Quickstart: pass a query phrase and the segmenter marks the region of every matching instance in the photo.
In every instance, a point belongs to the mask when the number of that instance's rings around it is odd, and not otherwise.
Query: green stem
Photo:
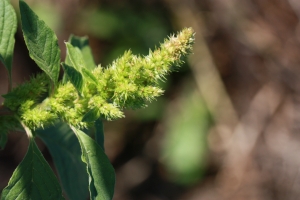
[[[24,129],[29,139],[33,139],[34,137],[33,133],[32,132],[21,120],[20,118],[19,121]]]

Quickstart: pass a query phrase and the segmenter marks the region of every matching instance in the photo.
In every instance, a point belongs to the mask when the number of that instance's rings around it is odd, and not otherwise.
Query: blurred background
[[[114,200],[300,200],[300,25],[300,1],[294,0],[131,0],[42,0],[26,0],[32,9],[54,30],[58,37],[63,60],[65,56],[64,41],[67,41],[70,34],[89,37],[96,63],[101,63],[104,67],[129,48],[135,53],[145,55],[169,35],[185,27],[191,27],[197,32],[193,55],[189,56],[183,66],[161,83],[165,93],[162,97],[152,103],[144,110],[126,111],[126,118],[111,122],[105,122],[105,141],[106,151],[116,170],[117,178]],[[28,144],[26,136],[17,132],[11,132],[6,148],[0,154],[0,190],[6,186],[13,171],[23,158]],[[30,60],[19,28],[17,33],[13,67],[13,76],[14,86],[22,83],[39,70],[34,62]],[[0,69],[0,94],[6,93],[7,79],[4,67]],[[50,155],[45,146],[39,142],[41,148],[45,156],[53,167]],[[14,7],[18,8],[18,0],[11,0]]]

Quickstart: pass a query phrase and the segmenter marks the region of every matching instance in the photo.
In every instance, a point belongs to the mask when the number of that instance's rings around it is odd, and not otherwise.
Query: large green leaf
[[[96,67],[96,65],[94,61],[91,49],[89,45],[89,42],[88,37],[80,37],[72,35],[69,38],[69,43],[73,46],[79,48],[83,56],[84,61],[87,68],[87,69],[92,70]]]
[[[37,64],[51,79],[55,84],[57,83],[60,69],[60,50],[58,44],[57,38],[53,31],[36,15],[24,1],[20,1],[20,7],[22,26],[24,37],[30,56]]]
[[[83,132],[73,127],[71,127],[78,139],[81,147],[82,153],[82,159],[87,165],[87,169],[89,176],[89,184],[90,196],[92,200],[110,200],[113,198],[115,182],[115,173],[113,168],[108,158],[101,147],[91,138]]]
[[[94,122],[95,131],[94,129],[95,136],[95,140],[102,149],[105,150],[104,145],[104,132],[103,123],[101,119],[100,118],[101,113],[100,113],[98,108],[94,108],[85,114],[82,120],[82,121],[87,122]]]
[[[34,139],[30,138],[30,142],[28,150],[25,157],[16,169],[13,174],[9,182],[7,187],[2,190],[1,200],[25,199],[28,200],[47,199],[51,200],[56,199],[56,200],[63,199],[62,192],[58,181],[50,167],[46,161],[35,143]]]
[[[58,123],[54,126],[43,130],[38,130],[38,135],[44,142],[47,146],[53,159],[56,168],[62,184],[63,188],[69,199],[74,200],[80,200],[87,199],[88,195],[88,175],[85,168],[85,164],[81,160],[81,151],[79,142],[75,135],[68,125],[64,123]]]
[[[65,73],[70,81],[74,86],[77,90],[80,95],[82,93],[83,85],[83,78],[80,72],[81,71],[79,71],[72,66],[67,65],[66,63],[62,63],[62,67],[63,67]]]
[[[98,146],[101,146],[103,150],[105,150],[104,145],[104,130],[103,123],[101,119],[97,119],[95,122],[95,129],[96,127],[95,138],[96,142],[100,145]]]
[[[11,83],[11,73],[12,65],[13,51],[15,42],[15,38],[14,37],[17,27],[17,21],[16,14],[13,8],[9,2],[8,0],[0,0],[0,60],[2,61],[6,68],[8,72],[10,81]]]

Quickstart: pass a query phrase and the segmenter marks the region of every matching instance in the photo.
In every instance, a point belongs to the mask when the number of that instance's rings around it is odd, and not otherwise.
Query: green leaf
[[[82,120],[84,122],[94,122],[95,126],[95,131],[94,129],[95,135],[95,140],[102,149],[105,150],[104,147],[104,134],[103,123],[101,119],[99,119],[101,114],[97,108],[94,108],[85,114]]]
[[[95,126],[96,130],[95,137],[96,142],[98,143],[100,147],[102,147],[103,150],[105,150],[104,145],[104,129],[102,120],[98,119],[95,122]]]
[[[97,85],[98,84],[98,80],[97,79],[93,74],[90,70],[89,72],[89,69],[83,68],[81,70],[82,74],[84,77],[86,79],[92,82]]]
[[[85,66],[91,71],[92,70],[96,67],[96,65],[94,61],[91,49],[89,45],[89,41],[88,37],[80,37],[72,35],[69,37],[69,41],[72,46],[77,47],[79,48],[83,56],[84,62],[85,62]]]
[[[20,1],[20,11],[21,15],[22,27],[25,42],[29,51],[30,56],[44,72],[48,75],[55,85],[57,84],[60,68],[60,51],[57,38],[54,32],[36,15],[24,1]]]
[[[70,66],[65,63],[62,63],[62,67],[63,67],[65,73],[70,81],[74,86],[77,90],[80,95],[82,93],[83,85],[83,78],[80,72],[76,70],[73,66]]]
[[[47,146],[51,154],[61,182],[64,190],[67,195],[69,199],[78,200],[87,199],[88,195],[88,176],[86,172],[85,165],[81,160],[81,152],[80,145],[77,138],[73,132],[67,124],[61,122],[56,124],[52,127],[42,130],[38,130],[38,135],[44,142]]]
[[[8,71],[10,83],[11,83],[11,77],[12,63],[13,53],[15,41],[14,35],[15,35],[17,27],[17,21],[16,14],[13,8],[8,0],[0,0],[0,14],[1,12],[0,19],[0,59],[3,63]]]
[[[77,71],[81,72],[84,78],[96,84],[98,84],[98,82],[95,76],[91,73],[91,69],[90,69],[85,66],[87,66],[82,53],[81,49],[78,48],[80,47],[73,46],[70,43],[66,42],[67,54],[66,61],[65,63],[70,66],[73,66]],[[65,83],[68,79],[67,75],[66,74],[63,78],[63,82]],[[77,43],[76,45],[78,45]]]
[[[30,138],[28,150],[25,157],[16,169],[13,174],[9,182],[7,187],[2,190],[1,200],[24,199],[47,199],[51,200],[56,199],[64,199],[62,195],[62,191],[59,184],[57,179],[35,143],[34,139]]]
[[[78,139],[81,147],[82,153],[82,159],[87,165],[87,169],[89,176],[89,180],[90,180],[89,184],[90,196],[92,200],[110,200],[113,198],[115,182],[115,173],[113,168],[108,158],[101,147],[91,138],[83,132],[73,127],[71,127]]]
[[[69,65],[73,66],[76,70],[81,71],[82,68],[85,68],[85,65],[82,53],[81,52],[79,49],[79,48],[72,46],[70,43],[66,42],[67,54],[67,58],[66,63]]]
[[[101,113],[100,114],[99,109],[95,108],[91,109],[84,115],[84,116],[82,120],[84,122],[93,122],[99,118]]]

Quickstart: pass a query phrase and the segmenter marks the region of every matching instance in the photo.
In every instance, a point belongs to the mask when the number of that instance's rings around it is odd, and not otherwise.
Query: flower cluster
[[[91,72],[97,81],[86,79],[80,96],[71,82],[61,83],[50,97],[46,98],[42,98],[49,87],[48,79],[45,74],[38,75],[26,83],[14,89],[11,93],[4,95],[5,99],[4,105],[10,109],[16,112],[25,125],[32,129],[40,128],[55,122],[57,119],[61,119],[74,126],[84,128],[100,117],[107,120],[111,120],[124,117],[122,109],[135,109],[145,107],[147,103],[162,95],[163,91],[158,85],[159,80],[163,80],[166,75],[172,71],[172,66],[179,66],[182,62],[181,58],[191,52],[193,41],[194,43],[194,31],[190,28],[186,28],[177,34],[170,37],[155,50],[150,52],[148,56],[141,56],[133,55],[131,51],[125,52],[123,56],[114,61],[111,65],[105,68],[98,66]]]

